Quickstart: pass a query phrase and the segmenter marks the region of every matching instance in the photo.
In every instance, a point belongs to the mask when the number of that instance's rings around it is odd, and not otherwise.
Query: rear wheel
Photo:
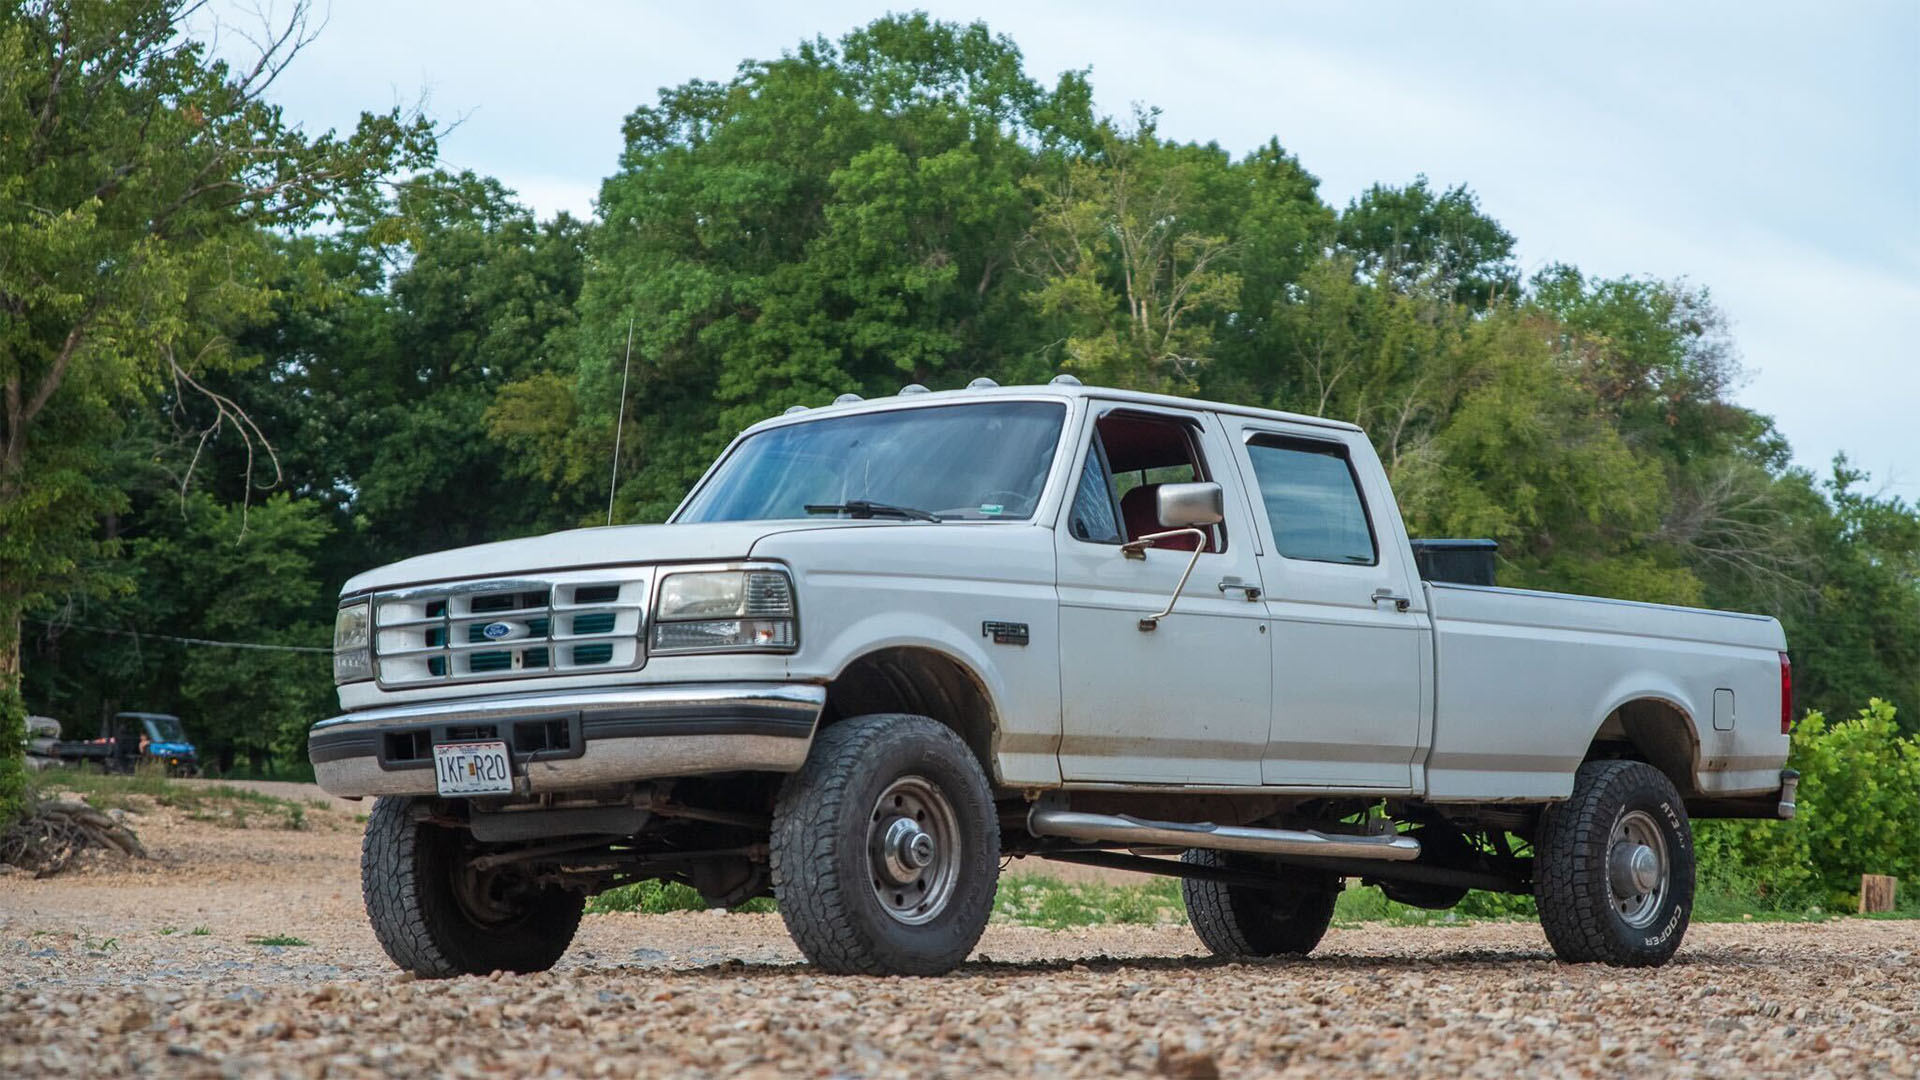
[[[985,928],[998,877],[999,831],[988,784],[973,754],[955,733],[929,718],[907,715],[877,715],[844,720],[819,734],[802,769],[783,782],[776,804],[771,841],[772,879],[780,913],[797,945],[812,963],[833,973],[933,975],[951,970],[968,956]]]
[[[580,892],[535,884],[508,868],[475,869],[472,842],[464,831],[415,820],[415,798],[382,797],[370,813],[362,854],[363,897],[377,939],[395,964],[424,978],[442,978],[500,970],[521,973],[551,968],[568,947],[580,921],[586,897]]]
[[[1618,966],[1655,966],[1665,963],[1678,949],[1690,920],[1695,868],[1690,825],[1682,799],[1664,773],[1643,762],[1593,761],[1579,768],[1571,798],[1544,811],[1535,847],[1535,894],[1542,925],[1557,956],[1568,962],[1601,962]]]
[[[1288,870],[1284,882],[1273,889],[1225,884],[1193,878],[1184,879],[1182,891],[1190,922],[1203,943],[1216,955],[1233,959],[1307,953],[1316,947],[1331,923],[1341,879],[1320,873]],[[1236,855],[1203,849],[1185,851],[1182,862],[1194,866],[1279,874],[1279,867],[1256,856]]]

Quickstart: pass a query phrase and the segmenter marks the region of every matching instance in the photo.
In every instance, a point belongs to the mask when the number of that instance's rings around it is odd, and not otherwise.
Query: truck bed
[[[1424,587],[1433,621],[1436,668],[1435,725],[1425,771],[1428,795],[1437,801],[1560,798],[1569,795],[1574,773],[1596,735],[1593,717],[1606,717],[1599,734],[1637,724],[1673,732],[1668,752],[1695,777],[1694,796],[1727,797],[1776,791],[1788,740],[1781,730],[1781,669],[1785,640],[1779,623],[1770,617],[1506,588],[1427,582]]]

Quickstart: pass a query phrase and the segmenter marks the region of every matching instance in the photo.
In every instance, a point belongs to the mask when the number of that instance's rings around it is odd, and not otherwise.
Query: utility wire
[[[73,623],[63,623],[40,619],[26,619],[26,621],[54,629],[71,629],[136,638],[150,638],[192,645],[266,651],[330,654],[334,651],[328,648],[225,641],[106,628]]]

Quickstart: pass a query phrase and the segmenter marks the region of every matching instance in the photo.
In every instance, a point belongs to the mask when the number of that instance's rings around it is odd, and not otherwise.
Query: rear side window
[[[1377,561],[1377,546],[1357,479],[1344,448],[1336,444],[1258,435],[1247,447],[1279,553],[1287,558],[1354,565],[1374,565]]]

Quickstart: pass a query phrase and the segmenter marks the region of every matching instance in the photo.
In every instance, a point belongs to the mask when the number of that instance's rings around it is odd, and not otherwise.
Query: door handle
[[[1232,590],[1239,590],[1244,594],[1244,598],[1250,602],[1258,601],[1263,594],[1260,587],[1242,582],[1236,578],[1228,578],[1219,582],[1217,588],[1223,594]]]
[[[1383,601],[1389,601],[1393,603],[1396,610],[1402,612],[1408,611],[1412,603],[1408,597],[1395,593],[1391,588],[1381,587],[1374,590],[1371,596],[1371,601],[1376,605]]]

